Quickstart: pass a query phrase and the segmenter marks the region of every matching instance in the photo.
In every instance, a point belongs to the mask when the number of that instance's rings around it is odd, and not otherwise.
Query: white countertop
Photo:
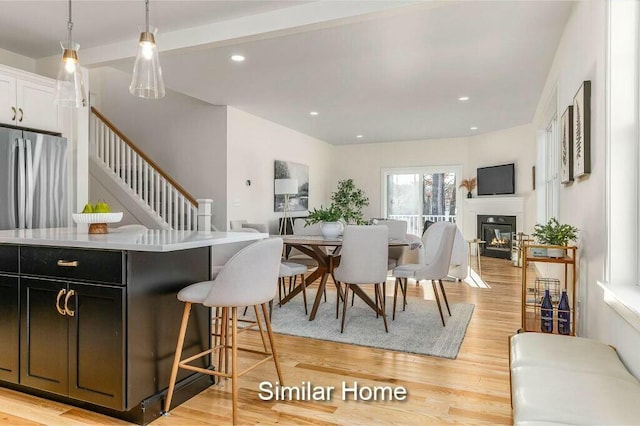
[[[71,227],[64,228],[23,229],[19,230],[0,230],[0,244],[11,244],[102,249],[144,251],[163,252],[180,250],[268,238],[270,234],[262,233],[234,232],[206,232],[163,230],[126,230],[110,229],[108,234],[91,234]]]

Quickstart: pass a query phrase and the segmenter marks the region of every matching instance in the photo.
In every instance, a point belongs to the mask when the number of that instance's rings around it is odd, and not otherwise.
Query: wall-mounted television
[[[515,176],[514,163],[487,167],[477,168],[477,195],[490,195],[511,194],[515,194]]]

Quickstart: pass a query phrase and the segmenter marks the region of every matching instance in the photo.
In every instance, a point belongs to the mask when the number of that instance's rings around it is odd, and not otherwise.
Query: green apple
[[[92,204],[90,202],[85,205],[83,210],[82,213],[93,213],[94,211]]]
[[[99,201],[95,206],[93,210],[94,213],[107,213],[111,212],[111,208],[110,208],[109,204],[103,201]]]

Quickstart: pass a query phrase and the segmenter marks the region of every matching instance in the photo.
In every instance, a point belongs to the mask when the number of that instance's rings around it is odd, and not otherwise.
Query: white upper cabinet
[[[53,101],[55,97],[55,80],[11,68],[0,66],[0,124],[7,124],[34,129],[58,132],[62,131],[62,115],[59,107]]]
[[[17,116],[16,99],[16,78],[9,75],[4,75],[0,69],[0,123],[11,124],[15,124]]]

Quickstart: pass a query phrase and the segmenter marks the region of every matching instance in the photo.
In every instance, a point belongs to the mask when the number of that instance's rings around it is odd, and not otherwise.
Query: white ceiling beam
[[[371,19],[394,12],[399,13],[409,6],[424,8],[438,7],[444,4],[451,4],[450,1],[398,0],[394,1],[318,1],[225,21],[164,33],[160,32],[156,37],[159,51],[164,52],[181,49],[194,48],[205,48],[210,46],[262,38],[267,38]],[[83,66],[98,66],[136,56],[138,39],[132,39],[126,41],[80,50],[80,60]],[[36,67],[39,73],[55,76],[59,60],[59,55],[36,59]]]

